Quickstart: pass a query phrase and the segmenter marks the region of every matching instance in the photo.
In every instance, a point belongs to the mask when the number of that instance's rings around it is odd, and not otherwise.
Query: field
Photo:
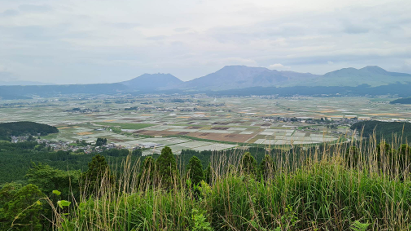
[[[376,119],[384,121],[407,120],[411,117],[411,106],[405,105],[393,105],[388,103],[392,98],[367,98],[363,97],[319,98],[306,97],[274,98],[246,97],[211,98],[203,95],[197,96],[183,96],[119,97],[105,96],[85,98],[70,98],[5,101],[0,101],[0,122],[23,121],[31,121],[53,125],[59,127],[60,133],[45,137],[51,140],[71,141],[82,140],[93,142],[99,137],[107,138],[109,142],[128,148],[132,148],[138,145],[146,146],[144,154],[158,153],[159,147],[171,145],[177,154],[183,149],[206,150],[222,150],[235,147],[239,145],[258,146],[282,146],[305,145],[309,146],[327,142],[335,143],[350,140],[354,135],[349,129],[349,120],[355,118],[362,120]],[[326,122],[321,122],[321,118],[325,121],[340,121],[337,127],[330,128]],[[80,112],[72,108],[81,108]],[[176,97],[181,100],[175,102]]]

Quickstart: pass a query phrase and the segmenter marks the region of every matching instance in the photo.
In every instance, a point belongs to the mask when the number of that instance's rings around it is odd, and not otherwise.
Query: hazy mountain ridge
[[[397,82],[404,83],[411,82],[411,75],[406,73],[390,72],[385,70],[377,66],[367,66],[361,69],[349,68],[345,68],[327,73],[320,77],[310,82],[304,83],[307,86],[351,86],[353,87],[365,84],[369,85],[373,87],[397,83]]]
[[[287,71],[282,71],[272,70],[262,67],[233,66],[226,66],[216,72],[209,74],[205,76],[188,81],[183,84],[183,88],[188,89],[203,89],[222,90],[253,87],[264,86],[282,86],[291,84],[296,81],[304,79],[310,79],[316,77],[315,75],[308,73],[302,73]]]
[[[119,83],[123,85],[124,85],[131,89],[136,90],[161,90],[165,89],[176,88],[185,82],[170,74],[163,74],[159,73],[157,74],[144,74],[140,76],[130,80],[122,82]]]
[[[162,93],[166,94],[196,92],[216,92],[220,91],[231,92],[230,90],[244,89],[243,91],[251,93],[250,89],[272,89],[272,94],[283,94],[287,95],[305,92],[316,95],[321,94],[333,95],[338,94],[359,94],[358,89],[362,89],[367,92],[361,94],[375,94],[382,91],[388,94],[406,96],[411,96],[411,92],[405,95],[403,87],[411,86],[411,75],[403,73],[391,72],[375,66],[368,66],[360,69],[352,68],[345,68],[327,73],[323,75],[318,75],[288,71],[282,71],[272,70],[262,67],[232,66],[226,66],[221,69],[213,73],[185,82],[170,74],[145,74],[130,80],[117,83],[107,84],[95,84],[53,85],[7,86],[0,86],[0,99],[18,99],[22,97],[43,96],[56,96],[66,94],[130,94]],[[319,93],[315,91],[318,87],[322,87]],[[258,90],[256,93],[262,92],[262,90]]]
[[[278,71],[260,67],[234,66],[227,66],[214,73],[195,79],[185,82],[184,87],[190,89],[204,89],[223,90],[254,87],[271,87],[314,86],[331,86],[354,87],[366,84],[373,87],[398,83],[406,83],[411,82],[411,75],[403,73],[390,72],[376,66],[367,66],[361,69],[351,68],[345,68],[327,73],[323,75],[315,75],[308,73],[303,73],[288,71]]]

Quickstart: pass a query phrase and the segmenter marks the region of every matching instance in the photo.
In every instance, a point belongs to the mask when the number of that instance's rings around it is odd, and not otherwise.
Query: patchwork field
[[[11,101],[0,101],[0,122],[25,121],[31,121],[53,125],[59,127],[60,133],[45,137],[51,140],[71,141],[82,140],[93,142],[99,137],[107,138],[109,142],[128,148],[145,145],[144,154],[158,153],[162,146],[169,146],[177,153],[184,149],[203,150],[222,150],[236,147],[240,145],[255,145],[259,146],[276,145],[286,146],[295,145],[314,145],[326,142],[337,142],[350,140],[353,136],[346,121],[353,118],[358,120],[373,119],[386,121],[407,120],[411,119],[411,105],[393,105],[386,103],[390,100],[386,98],[380,99],[360,97],[356,98],[313,98],[309,97],[271,98],[248,97],[242,98],[212,98],[202,95],[197,96],[117,97],[107,96],[93,97],[85,99],[77,98],[44,99]],[[337,127],[330,127],[326,121],[341,121]],[[175,103],[174,98],[182,99]]]

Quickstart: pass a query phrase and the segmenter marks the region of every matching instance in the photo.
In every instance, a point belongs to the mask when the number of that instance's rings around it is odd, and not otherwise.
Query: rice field
[[[25,121],[31,121],[53,125],[59,127],[60,133],[47,136],[46,138],[55,141],[59,140],[71,142],[78,140],[94,141],[99,137],[107,138],[109,142],[128,148],[132,148],[143,143],[155,143],[161,146],[167,145],[175,147],[177,153],[183,149],[206,150],[222,150],[242,145],[314,145],[326,142],[334,143],[345,137],[351,137],[348,124],[342,124],[333,130],[321,125],[304,123],[305,120],[325,118],[329,120],[338,120],[356,117],[364,119],[374,119],[387,121],[402,120],[409,120],[411,116],[411,106],[405,105],[400,106],[388,104],[390,98],[375,99],[362,97],[326,98],[298,97],[269,99],[256,97],[232,98],[218,98],[215,103],[213,98],[202,96],[190,96],[124,97],[102,96],[88,99],[69,98],[8,101],[0,100],[0,122]],[[275,121],[266,119],[278,117],[291,118],[296,118],[300,121]],[[184,98],[185,102],[177,103],[170,100],[177,97]],[[72,108],[88,109],[86,113],[73,112]],[[144,153],[157,153],[159,148],[151,148]]]

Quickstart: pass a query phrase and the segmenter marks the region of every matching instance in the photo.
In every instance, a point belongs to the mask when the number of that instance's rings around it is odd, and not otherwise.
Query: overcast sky
[[[130,79],[145,73],[170,73],[183,80],[193,79],[218,70],[226,65],[260,66],[278,70],[287,70],[320,74],[345,67],[360,68],[367,65],[377,65],[391,71],[411,73],[411,0],[405,0],[265,0],[145,0],[109,0],[0,0],[0,81],[24,80],[51,83],[91,83],[116,82]]]

